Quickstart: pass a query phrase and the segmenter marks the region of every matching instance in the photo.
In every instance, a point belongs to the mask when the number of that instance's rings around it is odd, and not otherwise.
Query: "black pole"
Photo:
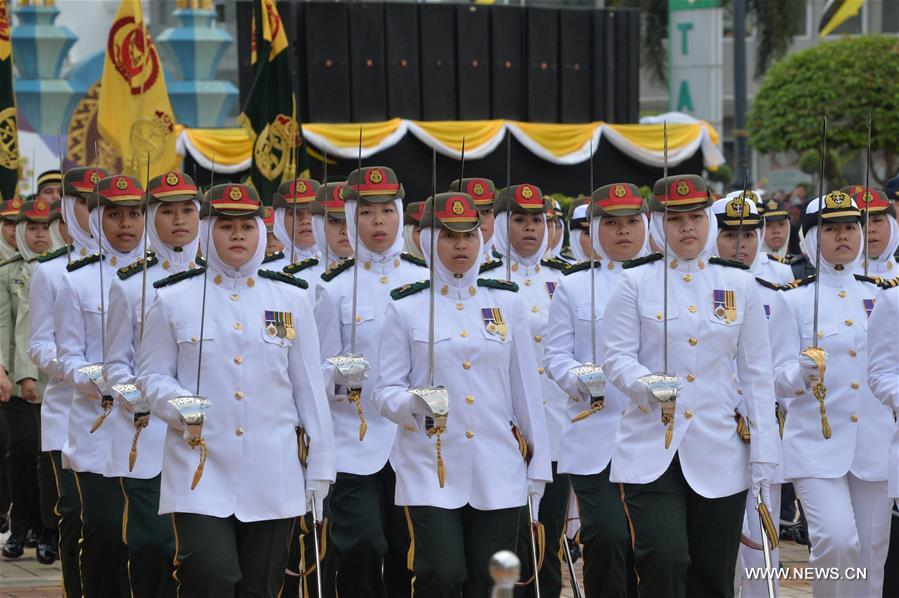
[[[735,189],[738,182],[739,173],[747,173],[750,169],[748,154],[748,133],[746,129],[747,93],[745,28],[746,18],[746,6],[747,0],[732,0],[733,13],[734,83],[734,123],[733,132],[735,144],[734,149],[734,181]]]

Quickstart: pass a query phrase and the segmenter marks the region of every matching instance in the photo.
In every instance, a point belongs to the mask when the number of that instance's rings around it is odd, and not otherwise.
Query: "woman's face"
[[[752,265],[758,250],[758,236],[755,230],[744,230],[740,236],[737,231],[731,230],[723,230],[718,234],[717,241],[717,247],[719,256],[725,259],[739,261],[748,266]],[[739,253],[737,250],[737,242],[739,236]]]
[[[35,253],[42,253],[50,249],[51,242],[48,223],[32,222],[28,222],[25,227],[25,241],[31,251]]]
[[[113,249],[121,253],[128,253],[137,247],[143,234],[144,218],[142,210],[137,206],[107,206],[103,208],[102,223],[103,233]]]
[[[695,259],[700,255],[705,245],[709,230],[709,223],[707,215],[703,209],[680,213],[669,213],[665,225],[668,243],[673,252],[682,259]]]
[[[342,219],[327,217],[325,224],[325,229],[327,244],[332,254],[342,258],[346,258],[352,256],[352,247],[349,242],[347,231],[346,220]]]
[[[220,259],[229,266],[238,269],[248,262],[255,253],[259,242],[259,229],[254,217],[218,217],[212,231],[213,242]]]
[[[15,222],[6,220],[2,220],[2,228],[0,228],[0,231],[2,231],[2,236],[5,242],[12,247],[16,247],[17,245],[15,236],[16,224]]]
[[[281,242],[272,231],[267,231],[266,236],[266,253],[274,253],[279,252],[284,250],[284,246]]]
[[[441,230],[436,243],[438,256],[442,264],[453,274],[461,275],[467,272],[474,264],[478,256],[479,244],[477,237],[478,230],[467,232],[457,232],[446,230]]]
[[[786,219],[778,221],[766,222],[765,227],[765,243],[770,249],[775,251],[781,249],[786,242],[790,232],[790,221]]]
[[[844,223],[822,224],[821,237],[821,255],[830,264],[843,266],[851,262],[858,256],[862,240],[861,226],[857,223]]]
[[[67,244],[72,244],[72,239],[68,231],[68,227],[65,222],[63,222],[61,218],[58,221],[58,228],[59,232],[63,239]]]
[[[82,198],[77,198],[74,204],[74,211],[76,222],[86,234],[90,235],[89,212],[86,200]]]
[[[512,213],[509,232],[511,245],[518,255],[525,257],[531,257],[539,250],[546,231],[545,217],[542,213],[530,214]]]
[[[393,201],[378,203],[371,203],[361,199],[357,207],[359,240],[370,250],[377,253],[387,251],[394,243],[398,234],[399,216]]]
[[[559,239],[560,233],[560,228],[557,220],[553,219],[547,218],[546,222],[547,234],[547,246],[550,250],[555,246]]]
[[[645,229],[642,216],[638,214],[627,216],[603,216],[600,221],[598,229],[598,235],[600,246],[610,258],[616,261],[624,261],[635,258],[643,246],[645,238]]]
[[[480,229],[483,241],[486,244],[492,237],[494,233],[494,227],[495,215],[492,206],[489,206],[481,208],[477,208],[481,218],[480,225]],[[420,241],[418,241],[418,242],[420,246]]]
[[[582,250],[587,259],[590,259],[591,254],[594,260],[602,258],[602,257],[593,250],[589,235],[589,228],[581,228],[582,231],[578,238]]]
[[[38,194],[39,198],[46,200],[48,204],[49,204],[61,198],[61,184],[48,184],[41,188]]]
[[[868,245],[868,253],[871,258],[878,258],[885,252],[890,241],[891,231],[889,220],[889,216],[882,214],[869,215],[866,230],[866,238]]]
[[[289,207],[285,208],[284,224],[288,235],[294,230],[294,244],[301,249],[307,249],[315,244],[313,232],[311,208],[307,207],[296,206],[296,223],[294,228],[294,222],[293,207]]]
[[[184,247],[191,243],[197,236],[199,224],[199,213],[192,200],[175,202],[165,202],[161,203],[155,214],[154,223],[156,232],[160,240],[170,247]]]

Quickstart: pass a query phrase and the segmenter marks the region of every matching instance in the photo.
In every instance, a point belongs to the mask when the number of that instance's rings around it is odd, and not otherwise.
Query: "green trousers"
[[[175,576],[178,586],[178,595],[185,598],[276,598],[281,590],[287,558],[292,518],[252,522],[241,522],[233,516],[223,518],[189,513],[173,513],[173,523],[176,539]]]
[[[127,549],[123,540],[124,501],[118,479],[105,477],[99,474],[87,472],[74,472],[81,503],[80,567],[82,592],[86,598],[127,598],[130,594],[127,570]]]
[[[298,518],[293,522],[283,590],[281,594],[281,598],[318,598],[316,570],[315,544],[312,532],[313,526],[311,513],[307,513],[304,517]],[[332,598],[336,596],[334,584],[336,558],[329,537],[330,526],[329,497],[324,500],[324,513],[318,533],[322,570],[320,574],[322,582],[321,597]]]
[[[545,544],[543,562],[539,572],[540,598],[559,598],[562,587],[562,574],[564,558],[561,552],[561,538],[564,532],[569,496],[570,484],[568,474],[557,474],[557,462],[552,462],[553,482],[546,485],[544,493],[540,502],[537,516],[544,529]],[[532,551],[530,536],[532,528],[528,524],[528,511],[526,506],[521,509],[517,553],[522,565],[521,580],[528,580],[533,576]],[[536,597],[536,592],[532,583],[517,592],[515,596]]]
[[[61,468],[61,451],[51,451],[50,456],[55,478],[58,498],[55,508],[55,512],[59,519],[59,555],[61,563],[63,586],[66,598],[81,598],[81,587],[79,557],[79,544],[81,533],[81,503],[74,474],[71,470]]]
[[[158,515],[161,475],[149,479],[120,478],[121,488],[125,501],[125,526],[124,531],[128,554],[128,572],[132,598],[174,598],[176,594],[176,585],[173,577],[175,548],[174,535],[170,516]]]
[[[636,597],[637,584],[629,526],[621,496],[621,485],[609,482],[609,467],[599,473],[591,475],[570,475],[572,488],[576,496],[580,521],[579,539],[583,547],[583,590],[586,598],[597,598]]]
[[[734,576],[746,501],[747,491],[716,499],[704,498],[692,490],[684,478],[677,455],[669,467],[656,481],[645,484],[624,484],[624,502],[633,529],[635,566],[639,581],[639,594],[641,598],[733,597],[734,593]]]
[[[402,508],[395,505],[395,475],[390,465],[386,464],[383,469],[373,475],[360,475],[338,473],[330,494],[331,540],[337,559],[336,590],[340,598],[408,598],[411,594],[411,574],[405,564],[409,543],[408,529]]]
[[[489,574],[489,560],[498,550],[514,550],[518,535],[520,508],[481,511],[469,506],[455,509],[421,506],[406,507],[412,539],[408,560],[414,575],[412,583],[414,596],[429,598],[488,598],[493,584]]]

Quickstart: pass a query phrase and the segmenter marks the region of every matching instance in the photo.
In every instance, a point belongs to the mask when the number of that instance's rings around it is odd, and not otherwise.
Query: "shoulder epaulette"
[[[883,279],[869,277],[859,274],[855,274],[854,276],[856,280],[873,284],[879,286],[883,281]]]
[[[122,280],[126,280],[135,274],[143,271],[144,258],[141,258],[126,267],[120,268],[117,272],[118,277]],[[159,260],[155,255],[150,255],[147,261],[147,267],[148,269],[157,264]]]
[[[888,280],[881,280],[878,286],[884,289],[894,288],[895,287],[899,287],[899,277]]]
[[[505,256],[494,249],[494,250],[491,251],[491,254],[494,258],[499,259],[503,259]]]
[[[622,269],[628,269],[636,267],[653,262],[664,259],[664,254],[656,252],[658,253],[652,253],[646,256],[626,261],[622,265]]]
[[[409,253],[404,252],[399,256],[403,260],[409,262],[422,267],[427,267],[427,264],[425,260]]]
[[[780,290],[790,290],[804,286],[805,286],[814,282],[816,277],[812,274],[804,278],[795,280],[789,283],[782,285]]]
[[[722,258],[717,256],[713,256],[708,260],[710,264],[722,265],[722,266],[740,269],[744,270],[748,270],[749,266],[740,261],[727,259]]]
[[[773,290],[781,290],[783,289],[782,285],[768,281],[759,277],[756,277],[756,280],[760,285]]]
[[[86,265],[100,261],[100,256],[97,252],[97,254],[93,254],[81,259],[72,262],[67,265],[67,271],[72,272]]]
[[[267,252],[262,262],[263,264],[282,259],[286,256],[283,251],[274,251],[272,252]]]
[[[321,275],[321,279],[326,282],[333,280],[336,276],[352,267],[355,261],[354,257],[340,262],[336,263],[329,268]]]
[[[503,264],[502,260],[498,259],[495,259],[490,261],[482,263],[479,270],[480,274],[490,271],[502,266]]]
[[[791,265],[800,263],[805,260],[807,259],[805,255],[801,253],[791,257],[787,263]]]
[[[154,282],[153,287],[157,289],[194,277],[200,275],[205,271],[205,267],[201,267],[183,271],[161,279]]]
[[[68,253],[74,249],[71,245],[67,247],[68,246],[63,246],[51,251],[45,252],[37,256],[37,262],[42,263],[55,259]]]
[[[307,268],[315,266],[319,264],[319,260],[315,258],[309,258],[299,262],[288,265],[283,268],[283,272],[287,274],[292,275]]]
[[[768,253],[767,255],[770,260],[780,263],[786,264],[788,262],[787,261],[785,257],[776,256],[778,255]]]
[[[485,287],[516,292],[519,290],[518,284],[513,282],[501,280],[485,278],[479,278],[476,284],[480,287]]]
[[[563,270],[568,267],[568,264],[557,258],[542,259],[540,263],[543,266],[558,270]]]
[[[24,259],[20,253],[15,256],[11,257],[4,260],[0,261],[0,267],[15,263]]]
[[[567,265],[562,271],[563,275],[567,276],[576,272],[584,271],[590,269],[590,260],[579,262],[579,263]],[[594,261],[596,270],[601,267],[601,262],[597,261]]]
[[[304,279],[292,276],[283,272],[279,272],[265,269],[261,269],[256,273],[263,278],[277,281],[293,285],[302,289],[308,289],[308,284]]]
[[[398,300],[408,296],[412,295],[430,287],[430,281],[426,280],[414,283],[406,284],[394,289],[390,293],[390,295],[393,300]]]

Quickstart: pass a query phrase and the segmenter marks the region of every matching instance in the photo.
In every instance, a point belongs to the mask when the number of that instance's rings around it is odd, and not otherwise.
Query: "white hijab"
[[[879,256],[875,257],[869,256],[869,273],[882,273],[886,272],[886,264],[894,257],[896,252],[899,247],[899,226],[895,217],[889,214],[886,214],[889,224],[890,238],[883,253]],[[864,270],[864,265],[862,261],[858,268],[858,273],[863,274]]]
[[[62,199],[62,213],[63,219],[67,225],[69,234],[72,239],[74,247],[78,249],[84,248],[91,252],[97,252],[97,243],[92,234],[93,224],[90,225],[91,230],[85,231],[79,224],[75,215],[75,205],[77,198],[73,196],[64,196]]]
[[[57,218],[50,223],[49,229],[52,248],[56,248],[65,246],[66,242],[60,230],[61,219]]]
[[[206,258],[210,270],[232,279],[241,279],[255,274],[261,266],[265,257],[267,241],[267,231],[263,219],[258,216],[254,217],[259,233],[256,250],[250,259],[239,268],[235,268],[223,262],[217,252],[214,241],[209,233],[208,227],[213,227],[220,216],[209,216],[200,222],[200,246],[203,254]],[[208,235],[210,241],[207,248],[206,240]]]
[[[511,249],[511,256],[512,260],[526,267],[531,267],[538,264],[546,252],[548,244],[548,237],[546,227],[546,216],[544,212],[540,214],[544,222],[544,231],[541,240],[540,245],[535,253],[530,256],[521,256],[511,245],[506,237],[507,231],[509,212],[503,212],[495,215],[494,234],[492,238],[496,251],[501,254],[504,258],[509,255],[509,249]]]
[[[592,218],[593,235],[592,244],[594,252],[600,256],[602,260],[615,261],[607,253],[602,246],[599,240],[599,230],[602,220],[602,216]],[[643,222],[644,228],[644,238],[642,246],[638,252],[631,259],[635,259],[649,254],[650,250],[648,242],[649,236],[649,220],[646,214],[641,213],[640,216]]]
[[[424,257],[423,252],[419,250],[414,240],[414,231],[415,225],[411,224],[404,224],[403,231],[404,251],[422,259]]]
[[[280,241],[284,248],[284,254],[290,259],[292,245],[294,249],[294,261],[296,262],[315,257],[319,254],[317,242],[306,248],[302,248],[293,244],[293,240],[285,225],[286,207],[282,207],[274,209],[274,223],[273,232],[276,238]],[[315,228],[313,223],[313,237],[315,237]]]
[[[854,260],[839,269],[821,256],[821,264],[820,269],[823,274],[834,276],[852,275],[857,270],[863,255],[863,247],[864,239],[862,234],[862,243],[859,244],[859,250]],[[800,244],[802,250],[814,266],[817,253],[817,225],[810,228],[802,237]],[[806,214],[817,214],[819,202],[818,197],[809,203],[806,209]],[[856,223],[860,232],[861,234],[861,223]],[[852,206],[855,207],[856,203],[852,200]]]
[[[375,252],[366,247],[360,238],[360,247],[355,247],[356,234],[355,223],[358,200],[345,202],[345,208],[347,220],[347,233],[350,244],[354,250],[354,256],[362,262],[369,261],[375,263],[383,263],[393,260],[402,250],[404,241],[402,232],[403,228],[403,217],[402,200],[394,199],[393,204],[398,216],[396,235],[392,245],[385,252]]]
[[[160,261],[168,261],[176,272],[186,269],[189,262],[196,260],[199,243],[199,234],[185,246],[177,249],[163,242],[159,237],[156,229],[155,218],[158,211],[163,204],[158,202],[150,204],[146,223],[148,236],[151,248],[155,251]],[[199,212],[200,206],[198,200],[192,200],[194,206]]]
[[[479,230],[475,230],[479,245],[475,262],[463,275],[458,277],[447,268],[438,257],[435,263],[435,279],[432,283],[436,286],[446,285],[452,288],[463,288],[477,284],[480,268],[483,262],[483,238]],[[431,238],[434,228],[421,228],[421,242],[425,260],[429,266],[431,262],[430,247]],[[443,229],[438,228],[437,236],[434,240],[435,250]]]
[[[717,236],[718,232],[717,221],[710,206],[703,210],[709,224],[708,236],[705,240],[704,247],[700,253],[695,259],[707,259],[708,257],[717,253]],[[663,212],[655,212],[650,223],[650,233],[656,245],[664,250],[665,246],[665,237]],[[669,245],[668,252],[683,261],[690,261],[678,255]]]
[[[19,250],[15,247],[11,246],[1,235],[0,238],[0,259],[5,260],[13,257],[19,254]],[[18,243],[18,226],[16,226],[16,237]]]
[[[588,258],[581,245],[581,237],[583,230],[581,226],[577,226],[569,230],[569,246],[576,263],[585,262]],[[587,204],[583,204],[576,207],[572,212],[570,220],[585,218],[587,213]]]
[[[89,222],[92,238],[100,239],[104,260],[108,261],[110,257],[117,257],[117,267],[124,267],[143,257],[144,251],[143,235],[140,235],[138,244],[131,250],[127,252],[122,252],[115,249],[102,231],[100,224],[102,222],[105,206],[100,205],[89,211]]]

